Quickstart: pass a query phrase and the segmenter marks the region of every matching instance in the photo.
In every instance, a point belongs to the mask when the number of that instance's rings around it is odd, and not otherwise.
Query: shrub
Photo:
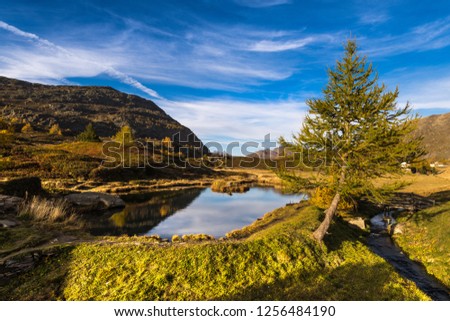
[[[178,235],[173,235],[171,241],[172,239],[172,243],[182,242],[181,241],[181,237]]]
[[[204,241],[213,240],[215,239],[214,236],[209,235],[205,234],[189,234],[181,236],[181,240],[184,242],[194,241]]]
[[[13,140],[13,136],[8,130],[4,129],[2,130],[0,130],[0,147],[9,145]]]
[[[7,130],[9,125],[8,126],[8,122],[4,119],[1,116],[0,119],[0,131],[3,130]]]
[[[117,132],[113,139],[121,144],[125,146],[130,146],[134,144],[134,140],[135,140],[132,128],[130,126],[126,125],[125,125]]]
[[[312,204],[322,209],[328,208],[332,201],[335,194],[332,189],[325,187],[316,188],[312,194],[310,201]],[[351,200],[345,199],[341,199],[338,206],[339,211],[340,209],[345,211],[354,209],[355,203]]]
[[[21,132],[24,133],[32,133],[34,130],[30,123],[27,123],[22,127]]]
[[[49,130],[49,134],[52,135],[62,136],[62,131],[59,125],[58,124],[54,124]]]
[[[19,211],[19,216],[25,217],[36,221],[40,221],[49,223],[58,222],[70,222],[74,220],[74,214],[69,205],[64,199],[60,199],[52,200],[46,199],[39,197],[35,196],[29,201],[25,202],[20,206]]]
[[[221,179],[213,181],[213,182],[211,186],[211,190],[214,192],[225,193],[243,193],[247,192],[250,188],[249,184],[245,183],[246,182],[219,180]]]
[[[100,140],[95,131],[91,122],[86,127],[84,131],[77,136],[77,138],[79,141],[90,142],[99,142]]]

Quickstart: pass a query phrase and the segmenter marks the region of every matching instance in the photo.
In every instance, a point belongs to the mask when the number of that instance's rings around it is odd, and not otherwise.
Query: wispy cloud
[[[404,86],[404,90],[401,94],[401,100],[405,101],[407,100],[411,102],[414,109],[446,109],[450,111],[450,74],[447,75],[434,78],[435,79],[422,80],[418,82],[414,82],[413,84]]]
[[[404,105],[406,102],[410,102],[411,106],[416,110],[433,109],[445,109],[450,110],[450,65],[443,65],[436,67],[429,66],[420,68],[401,68],[393,70],[383,76],[384,82],[392,89],[398,86],[400,94],[398,101],[400,106]]]
[[[114,68],[82,56],[70,51],[65,48],[55,44],[32,33],[26,32],[16,27],[6,23],[4,21],[0,21],[0,28],[8,31],[16,35],[36,42],[39,46],[46,47],[54,51],[53,59],[57,55],[62,55],[66,59],[68,64],[72,64],[75,62],[81,62],[93,66],[97,66],[97,69],[126,84],[134,87],[152,97],[157,98],[161,98],[157,92],[145,86],[137,80],[122,72]],[[41,75],[44,68],[37,68]],[[45,58],[43,56],[40,62],[45,62]],[[3,59],[4,62],[11,61],[7,59]],[[27,67],[33,67],[28,62]],[[57,59],[56,60],[52,59],[52,61],[62,61]],[[29,61],[35,61],[37,60],[30,59]],[[50,64],[51,64],[51,61],[46,61]]]
[[[210,141],[221,140],[218,142],[226,144],[235,141],[241,141],[243,140],[261,142],[266,134],[271,134],[272,139],[276,139],[280,136],[285,136],[290,138],[292,133],[297,132],[299,129],[306,110],[305,103],[299,100],[250,101],[228,98],[215,98],[213,99],[199,99],[176,101],[169,101],[159,102],[161,106],[171,114],[177,115],[177,119],[190,128],[204,141]],[[266,126],[270,123],[270,127]]]
[[[243,6],[254,8],[260,8],[276,6],[291,3],[291,1],[289,0],[235,0],[235,2]]]
[[[249,49],[250,51],[269,52],[277,52],[296,49],[301,48],[312,42],[314,42],[316,39],[312,37],[305,37],[307,38],[292,40],[282,41],[262,40],[252,45]]]
[[[390,18],[391,17],[387,14],[382,12],[368,12],[366,11],[360,15],[359,20],[360,23],[370,25],[374,25],[383,23],[389,20]]]
[[[381,38],[376,39],[370,38],[365,38],[361,39],[364,47],[369,48],[366,52],[367,52],[369,56],[391,56],[409,52],[426,51],[438,49],[450,46],[450,15],[448,17],[414,27],[408,32],[396,35],[391,35]]]

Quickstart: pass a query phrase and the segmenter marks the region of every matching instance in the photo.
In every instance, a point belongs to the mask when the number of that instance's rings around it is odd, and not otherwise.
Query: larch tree
[[[410,161],[423,154],[420,139],[407,139],[408,135],[415,127],[417,116],[412,114],[409,103],[399,109],[396,102],[399,94],[398,88],[390,92],[384,84],[378,85],[378,75],[366,58],[358,55],[356,41],[349,40],[346,45],[344,58],[336,63],[335,68],[328,71],[329,80],[323,91],[323,97],[306,100],[309,109],[299,133],[294,135],[292,143],[282,138],[280,143],[292,151],[301,155],[304,163],[315,170],[311,178],[301,178],[292,171],[284,171],[280,176],[298,186],[327,189],[331,192],[330,203],[325,211],[325,218],[313,234],[315,239],[322,241],[342,200],[354,200],[364,196],[382,199],[382,192],[373,185],[373,179],[401,171],[400,162]]]

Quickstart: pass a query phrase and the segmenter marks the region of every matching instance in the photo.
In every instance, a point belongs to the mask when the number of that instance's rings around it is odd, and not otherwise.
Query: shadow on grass
[[[6,301],[19,300],[23,301],[58,300],[64,299],[63,294],[65,279],[72,260],[71,253],[73,247],[67,247],[60,249],[53,249],[53,251],[42,252],[40,257],[36,263],[36,266],[30,271],[22,273],[6,279],[0,288],[0,301]],[[25,264],[28,257],[25,256],[17,259],[19,266],[21,261]],[[0,273],[5,272],[0,269]]]
[[[418,225],[419,224],[424,221],[428,221],[429,222],[433,221],[433,218],[438,216],[444,213],[448,212],[448,209],[443,209],[441,210],[429,213],[431,212],[426,212],[422,211],[414,213],[407,213],[405,216],[405,221],[411,221]]]
[[[249,286],[243,289],[240,293],[213,298],[216,300],[278,300],[282,301],[311,300],[317,301],[330,300],[364,301],[377,300],[405,300],[405,298],[415,300],[419,300],[421,296],[411,293],[407,287],[393,287],[389,285],[398,281],[387,263],[377,263],[370,265],[359,263],[343,264],[333,269],[327,269],[311,271],[307,273],[297,273],[283,279],[277,279],[271,283],[265,285]]]
[[[434,193],[430,195],[430,198],[438,202],[446,202],[450,201],[450,190],[446,190],[448,191],[442,191]]]
[[[333,224],[331,224],[329,229],[323,241],[326,246],[330,251],[334,251],[340,249],[344,242],[354,242],[361,238],[364,232],[355,228],[351,228],[343,219],[339,217],[335,217]]]

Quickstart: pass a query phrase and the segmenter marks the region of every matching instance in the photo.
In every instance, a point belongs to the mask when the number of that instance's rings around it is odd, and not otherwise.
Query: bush
[[[62,131],[59,125],[58,124],[54,124],[49,130],[49,134],[52,135],[62,136]]]
[[[335,192],[331,189],[326,187],[321,188],[316,188],[312,194],[310,201],[312,204],[322,209],[327,209],[330,205],[334,197]],[[346,199],[342,197],[337,208],[340,210],[347,211],[355,208],[355,203],[351,200]]]
[[[243,193],[247,192],[250,188],[249,184],[245,183],[246,182],[219,180],[221,179],[213,181],[213,182],[211,186],[211,190],[214,192],[223,193]]]
[[[51,223],[60,221],[70,222],[74,220],[74,214],[67,202],[64,199],[50,200],[34,196],[30,201],[29,201],[22,204],[19,209],[19,216],[25,217],[33,220]]]
[[[4,129],[5,130],[0,130],[0,147],[6,146],[13,142],[13,136],[8,130]]]
[[[117,132],[113,139],[115,141],[125,146],[130,146],[134,144],[134,140],[135,140],[132,128],[130,126],[126,125],[125,125]]]
[[[194,241],[192,242],[201,241],[215,240],[214,236],[209,235],[205,234],[186,234],[188,235],[183,235],[180,239],[184,242]]]
[[[79,141],[90,142],[99,142],[100,140],[95,131],[91,122],[86,127],[84,131],[77,136],[77,138]]]
[[[30,123],[27,123],[22,127],[21,132],[24,133],[32,133],[34,130]]]
[[[41,179],[38,177],[24,177],[22,178],[16,178],[5,181],[0,183],[0,194],[12,195],[14,196],[23,197],[42,194],[44,191],[41,184]]]

